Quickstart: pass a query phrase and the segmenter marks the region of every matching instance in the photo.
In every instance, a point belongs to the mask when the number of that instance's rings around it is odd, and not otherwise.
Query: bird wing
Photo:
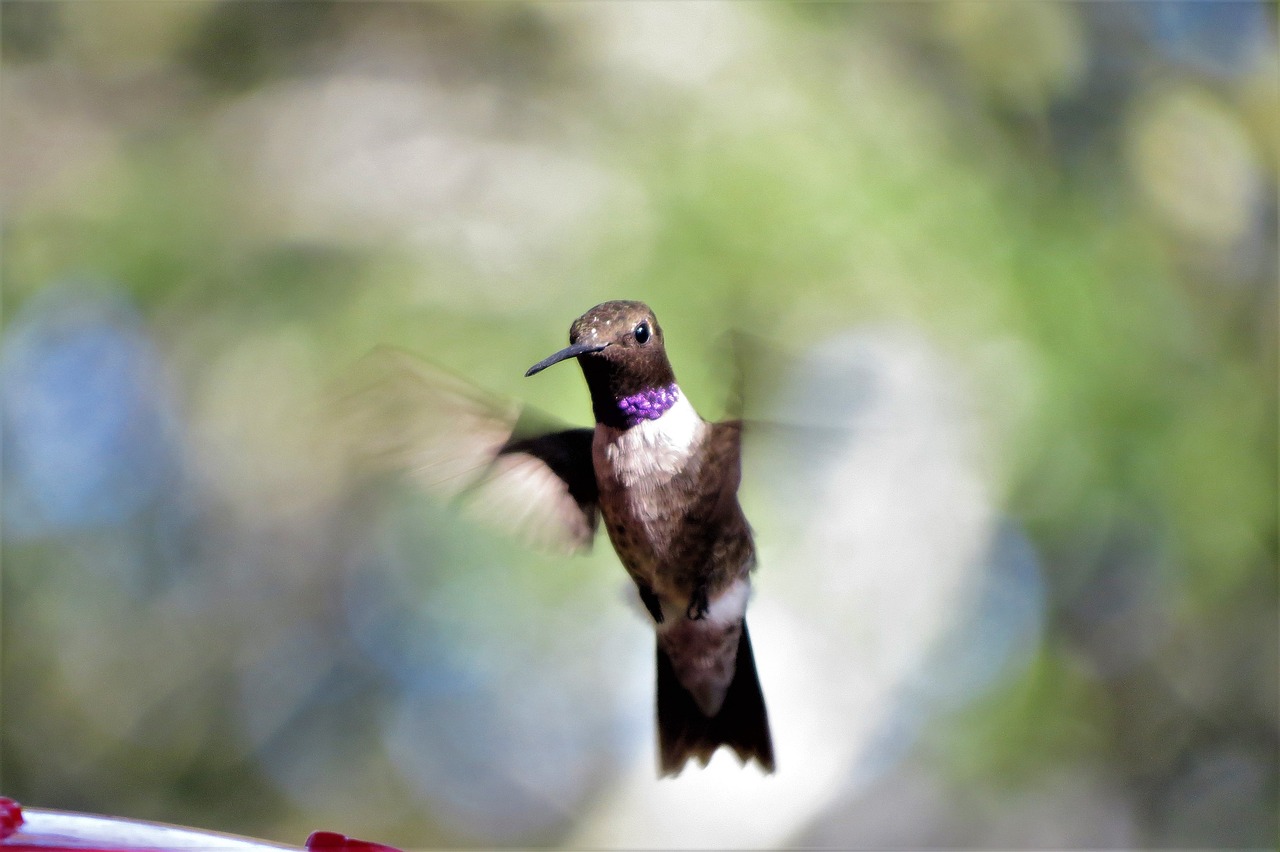
[[[404,351],[384,345],[363,358],[346,377],[337,396],[338,418],[353,461],[364,470],[404,472],[434,496],[458,502],[488,523],[495,523],[540,547],[574,551],[589,549],[598,521],[598,499],[591,457],[592,429],[568,428],[531,408],[484,391],[460,377]]]
[[[698,502],[696,511],[710,519],[711,524],[722,532],[720,547],[726,547],[728,542],[734,542],[738,552],[725,563],[736,568],[743,566],[752,567],[756,563],[752,532],[739,503],[738,492],[741,482],[743,420],[728,420],[711,424],[704,469],[712,472],[707,481],[707,486]],[[721,579],[726,582],[730,577]]]

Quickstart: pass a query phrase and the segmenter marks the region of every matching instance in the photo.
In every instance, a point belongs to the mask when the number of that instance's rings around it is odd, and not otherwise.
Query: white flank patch
[[[750,592],[750,583],[746,577],[742,577],[729,586],[725,591],[715,598],[710,600],[706,619],[712,623],[726,625],[735,623],[744,617]]]
[[[717,596],[709,600],[707,614],[701,623],[709,627],[725,626],[736,623],[744,617],[750,593],[750,581],[745,575],[737,580]],[[661,601],[664,620],[656,628],[660,633],[684,622],[689,600],[674,601],[665,599]]]

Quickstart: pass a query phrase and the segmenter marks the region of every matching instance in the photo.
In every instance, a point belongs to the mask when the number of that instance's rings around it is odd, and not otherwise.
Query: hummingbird
[[[738,501],[743,426],[740,420],[709,422],[700,417],[679,386],[665,349],[663,331],[650,307],[639,301],[607,301],[592,308],[571,323],[568,346],[530,367],[524,375],[533,376],[555,364],[576,359],[588,386],[595,422],[593,428],[567,428],[515,403],[486,396],[464,379],[448,377],[398,353],[378,370],[395,378],[380,394],[361,397],[361,416],[374,418],[373,430],[359,426],[351,431],[375,434],[381,446],[367,447],[428,478],[434,490],[462,497],[482,490],[487,498],[486,513],[517,527],[538,544],[560,543],[579,551],[591,546],[601,520],[618,557],[633,583],[656,634],[656,713],[659,774],[677,776],[692,757],[705,766],[721,745],[730,747],[744,764],[753,759],[768,773],[776,769],[770,728],[745,617],[756,559],[752,532]]]
[[[741,476],[741,420],[703,421],[679,387],[665,349],[663,332],[651,308],[639,301],[609,301],[593,307],[570,325],[569,345],[527,369],[529,377],[557,363],[576,358],[588,385],[595,421],[589,446],[579,437],[573,464],[594,474],[595,501],[613,547],[634,584],[656,630],[657,710],[660,773],[677,775],[691,756],[706,764],[720,745],[730,746],[744,763],[753,758],[769,773],[775,768],[770,730],[745,616],[756,559],[752,531],[736,498]],[[505,450],[521,450],[526,445],[519,440]]]

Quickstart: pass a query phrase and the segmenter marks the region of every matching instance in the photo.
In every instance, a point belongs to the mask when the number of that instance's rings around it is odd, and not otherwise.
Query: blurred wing
[[[795,355],[785,350],[768,338],[737,329],[724,333],[718,351],[728,354],[727,385],[729,390],[725,402],[726,419],[753,423],[769,418],[768,402],[776,396],[787,380],[789,369],[796,361]]]
[[[707,503],[705,510],[722,529],[736,530],[741,540],[752,542],[752,532],[744,516],[738,500],[738,491],[741,483],[743,422],[739,420],[730,420],[712,424],[707,448],[708,456],[706,463],[714,470],[721,471],[716,488],[705,496]]]
[[[377,471],[403,471],[428,491],[444,500],[460,500],[470,513],[541,546],[556,549],[583,550],[590,546],[598,520],[596,485],[591,457],[591,429],[567,429],[535,411],[483,391],[465,380],[400,350],[382,346],[356,364],[339,397],[339,420],[352,457],[360,468]]]
[[[468,506],[483,517],[497,519],[526,540],[545,549],[587,550],[592,542],[599,517],[596,482],[591,457],[593,430],[582,428],[547,433],[525,438],[512,437],[499,451],[483,478],[469,494]]]

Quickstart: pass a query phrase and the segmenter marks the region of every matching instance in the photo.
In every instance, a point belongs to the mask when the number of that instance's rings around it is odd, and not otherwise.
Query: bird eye
[[[633,334],[638,344],[645,344],[650,338],[650,329],[647,322],[640,322],[635,328]]]

